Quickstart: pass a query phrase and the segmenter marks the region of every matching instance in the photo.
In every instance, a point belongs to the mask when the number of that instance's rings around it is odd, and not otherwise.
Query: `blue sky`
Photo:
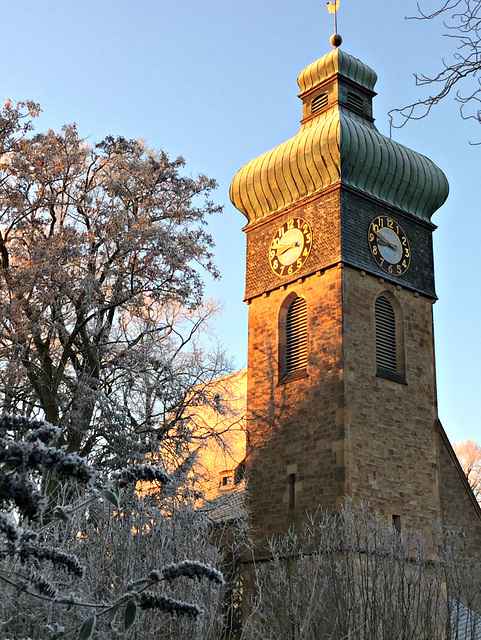
[[[80,134],[96,143],[108,134],[147,139],[148,144],[185,157],[189,174],[204,173],[219,180],[215,200],[225,205],[224,212],[209,225],[216,242],[216,261],[224,277],[219,283],[208,282],[208,293],[223,303],[223,313],[213,328],[240,368],[246,364],[247,308],[243,302],[245,253],[244,218],[229,202],[228,189],[233,175],[245,162],[291,137],[298,129],[301,112],[296,76],[305,66],[329,51],[333,20],[323,0],[203,0],[81,0],[2,0],[0,97],[40,101],[43,112],[37,127],[58,129],[64,123],[77,122]],[[480,125],[460,120],[456,103],[448,101],[433,112],[428,119],[411,123],[393,134],[396,140],[432,158],[446,173],[452,189],[448,200],[432,220],[439,226],[434,236],[437,292],[439,299],[434,308],[439,410],[441,420],[451,439],[472,438],[480,440],[478,363],[481,357],[480,306],[481,183],[479,173],[481,148],[468,143],[481,141]],[[407,104],[422,93],[414,86],[413,72],[436,73],[442,56],[449,58],[455,43],[443,37],[442,23],[407,21],[403,17],[416,11],[414,0],[399,2],[342,0],[338,16],[344,49],[370,65],[378,74],[374,112],[379,130],[388,134],[387,110]],[[421,4],[429,11],[441,2],[427,0]]]

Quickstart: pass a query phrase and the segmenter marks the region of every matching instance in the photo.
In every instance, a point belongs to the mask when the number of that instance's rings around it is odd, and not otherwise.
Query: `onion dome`
[[[375,126],[372,116],[372,101],[377,76],[371,68],[341,49],[337,48],[307,67],[298,75],[299,95],[303,102],[303,117],[300,130],[293,138],[247,163],[235,176],[230,188],[230,196],[234,206],[243,213],[251,224],[315,196],[329,188],[340,184],[356,190],[425,221],[430,221],[432,215],[447,198],[449,187],[444,173],[429,159],[381,134]]]

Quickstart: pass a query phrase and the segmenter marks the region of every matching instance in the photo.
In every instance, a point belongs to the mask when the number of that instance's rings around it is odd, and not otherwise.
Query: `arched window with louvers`
[[[386,292],[377,297],[375,304],[376,352],[376,356],[377,376],[405,384],[404,332],[403,327],[402,310],[397,300]]]
[[[307,304],[306,299],[292,292],[286,299],[281,308],[279,316],[279,377],[280,381],[285,381],[302,376],[307,374],[308,346],[307,313]]]

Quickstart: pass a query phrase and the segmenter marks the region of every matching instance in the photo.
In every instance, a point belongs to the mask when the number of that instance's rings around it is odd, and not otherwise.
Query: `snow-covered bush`
[[[442,531],[434,527],[429,541],[416,532],[401,532],[372,512],[367,504],[355,508],[351,502],[339,513],[318,512],[298,533],[291,529],[282,537],[271,540],[262,560],[246,564],[244,570],[248,580],[253,585],[249,608],[250,614],[242,635],[242,640],[273,640],[289,638],[307,640],[439,640],[479,640],[481,636],[481,570],[479,559],[470,555],[466,537],[459,531]]]
[[[137,464],[118,472],[105,489],[97,486],[97,472],[76,454],[52,446],[60,431],[46,422],[5,415],[0,420],[0,580],[2,584],[0,604],[0,634],[2,638],[116,638],[127,632],[130,639],[151,636],[158,638],[215,638],[222,628],[224,579],[220,571],[221,558],[218,550],[210,541],[210,531],[206,517],[194,509],[185,477],[174,477],[158,466]],[[145,478],[157,482],[157,490],[140,496],[135,490],[136,482]],[[58,504],[54,504],[46,491],[52,478],[56,478]]]

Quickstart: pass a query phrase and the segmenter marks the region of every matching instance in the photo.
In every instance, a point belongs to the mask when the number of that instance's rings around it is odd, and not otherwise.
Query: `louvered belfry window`
[[[288,309],[286,321],[286,373],[305,368],[307,365],[307,304],[304,298],[298,297],[293,300]]]
[[[354,93],[350,92],[348,92],[347,97],[347,105],[361,111],[363,110],[363,98]]]
[[[328,95],[327,93],[323,93],[314,98],[311,103],[311,113],[313,114],[319,111],[323,108],[328,105]]]
[[[384,296],[381,296],[376,299],[375,306],[376,338],[376,349],[377,367],[397,373],[396,327],[394,310],[388,299]]]

